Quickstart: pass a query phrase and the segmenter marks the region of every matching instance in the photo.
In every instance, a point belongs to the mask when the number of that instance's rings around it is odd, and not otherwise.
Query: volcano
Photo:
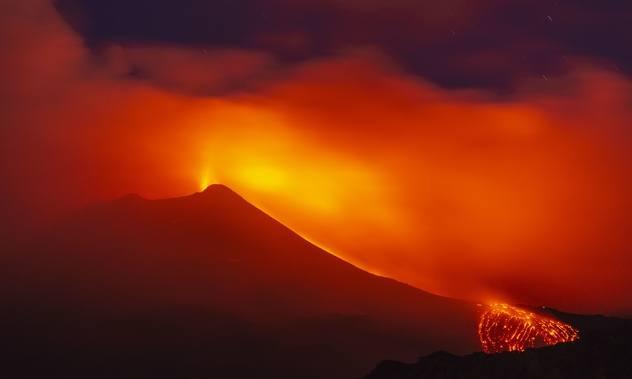
[[[434,295],[400,282],[368,273],[313,245],[260,210],[223,185],[212,185],[202,192],[180,198],[149,200],[131,194],[110,202],[88,205],[38,236],[0,263],[0,299],[4,305],[0,313],[0,376],[6,378],[64,377],[69,378],[158,378],[162,377],[263,378],[352,378],[362,376],[383,359],[410,361],[439,349],[460,355],[480,350],[476,327],[484,309],[473,303]]]

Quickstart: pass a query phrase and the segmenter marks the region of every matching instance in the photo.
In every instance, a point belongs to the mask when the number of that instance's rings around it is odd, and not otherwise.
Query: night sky
[[[620,1],[306,0],[167,0],[0,0],[0,249],[9,251],[67,214],[91,202],[111,200],[132,192],[151,199],[182,196],[202,190],[211,183],[222,183],[309,240],[361,268],[411,284],[437,294],[483,302],[500,301],[550,306],[567,311],[632,316],[632,195],[632,2]]]

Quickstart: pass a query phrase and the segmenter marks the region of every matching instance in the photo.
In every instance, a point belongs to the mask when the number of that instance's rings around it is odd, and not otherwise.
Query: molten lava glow
[[[200,191],[204,191],[207,187],[213,184],[218,184],[218,182],[212,170],[208,169],[201,172],[199,180],[199,187]]]
[[[569,325],[545,316],[536,314],[514,306],[503,304],[493,304],[489,310],[483,314],[479,324],[478,333],[483,349],[487,353],[494,353],[504,351],[523,351],[527,348],[533,348],[537,336],[541,337],[547,346],[554,345],[560,342],[569,342],[579,338],[578,331]]]

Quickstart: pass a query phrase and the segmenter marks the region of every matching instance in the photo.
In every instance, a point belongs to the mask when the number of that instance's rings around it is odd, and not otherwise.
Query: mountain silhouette
[[[382,361],[362,379],[455,379],[459,378],[478,379],[503,379],[507,378],[542,379],[558,378],[563,379],[588,378],[623,379],[632,378],[632,320],[620,319],[616,320],[590,316],[582,316],[583,320],[592,323],[601,324],[599,328],[587,330],[579,340],[538,348],[530,348],[522,352],[518,351],[487,354],[481,352],[460,356],[441,351],[420,357],[416,363],[409,364],[390,360]]]
[[[476,329],[481,310],[473,303],[437,296],[391,279],[370,274],[318,248],[221,185],[212,185],[203,192],[175,199],[149,200],[131,194],[110,202],[88,205],[38,236],[0,264],[0,299],[6,307],[0,313],[0,377],[110,377],[315,378],[355,378],[371,370],[382,359],[413,361],[421,355],[442,349],[459,355],[480,350]]]

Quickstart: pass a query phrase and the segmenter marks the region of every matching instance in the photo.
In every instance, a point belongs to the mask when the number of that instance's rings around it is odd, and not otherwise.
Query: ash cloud
[[[304,1],[298,2],[237,0],[233,1],[163,0],[154,2],[109,0],[96,3],[83,0],[59,0],[57,9],[85,38],[88,46],[95,48],[108,43],[134,44],[163,43],[200,47],[234,48],[261,51],[286,64],[335,55],[341,51],[361,47],[373,47],[383,51],[410,73],[423,77],[445,88],[488,88],[504,93],[512,93],[521,82],[532,77],[551,77],[569,73],[571,56],[587,56],[607,59],[612,62],[611,68],[629,73],[632,68],[632,34],[628,26],[632,6],[624,2],[562,1],[520,1],[512,2],[489,0],[473,1],[362,1]]]
[[[47,1],[3,1],[0,10],[2,128],[0,168],[3,180],[0,217],[2,244],[13,245],[80,206],[134,192],[149,198],[175,197],[199,190],[199,175],[214,176],[295,230],[358,265],[440,294],[477,300],[503,300],[552,306],[571,311],[629,314],[629,237],[632,158],[629,153],[632,92],[627,70],[626,29],[614,40],[623,16],[607,17],[628,12],[628,6],[558,3],[562,10],[555,14],[543,3],[520,3],[516,9],[493,2],[445,2],[439,5],[404,2],[363,2],[360,8],[351,2],[235,3],[190,2],[191,7],[158,1],[149,12],[141,2],[90,3],[59,1],[56,8],[81,34],[74,32]],[[613,48],[603,54],[600,41],[612,37]],[[576,32],[555,30],[545,22],[561,23]],[[586,44],[572,38],[588,33],[595,37]]]

